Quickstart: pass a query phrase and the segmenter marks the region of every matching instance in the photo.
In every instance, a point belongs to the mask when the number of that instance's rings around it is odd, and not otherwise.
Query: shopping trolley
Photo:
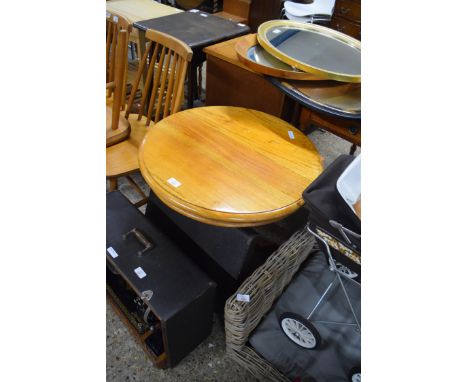
[[[361,221],[353,206],[360,197],[360,157],[355,157],[348,155],[343,155],[338,158],[304,191],[303,196],[306,206],[309,211],[309,219],[307,230],[316,238],[321,250],[327,259],[329,271],[335,276],[322,293],[306,317],[293,312],[285,312],[279,317],[280,326],[287,337],[297,345],[306,349],[319,349],[323,339],[314,323],[319,323],[328,325],[351,325],[360,333],[361,325],[356,311],[352,303],[345,285],[344,278],[360,288],[361,240]],[[337,287],[341,288],[353,320],[352,322],[338,322],[325,319],[314,319],[314,315],[321,304],[325,303],[327,297]],[[360,369],[354,368],[350,373],[350,380],[354,382],[360,381]]]

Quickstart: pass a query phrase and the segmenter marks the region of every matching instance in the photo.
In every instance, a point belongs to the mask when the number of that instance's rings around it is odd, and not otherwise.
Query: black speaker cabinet
[[[135,336],[139,340],[158,368],[173,367],[210,334],[213,322],[213,310],[216,285],[165,235],[153,225],[119,192],[115,191],[107,194],[107,226],[106,251],[107,261],[106,278],[108,299]]]

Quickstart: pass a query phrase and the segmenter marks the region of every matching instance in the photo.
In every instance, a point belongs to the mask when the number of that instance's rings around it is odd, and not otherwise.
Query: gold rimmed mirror
[[[338,81],[360,83],[361,79],[361,42],[340,32],[318,25],[301,23],[285,20],[272,20],[259,25],[257,39],[261,46],[269,53],[286,64],[324,79],[330,79]]]
[[[247,67],[257,72],[271,76],[287,79],[296,80],[323,80],[323,78],[314,75],[310,73],[304,72],[293,68],[289,65],[279,60],[263,49],[261,45],[259,45],[256,34],[251,34],[243,37],[236,43],[235,48],[239,60]]]

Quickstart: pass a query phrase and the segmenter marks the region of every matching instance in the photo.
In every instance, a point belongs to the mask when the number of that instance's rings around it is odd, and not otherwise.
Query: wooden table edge
[[[163,187],[160,183],[156,182],[146,169],[142,155],[142,149],[139,152],[139,165],[141,174],[156,196],[167,206],[173,210],[187,217],[197,221],[217,226],[232,227],[243,227],[264,225],[278,221],[290,215],[299,209],[304,203],[302,197],[287,205],[277,209],[252,213],[232,213],[212,210],[186,202]]]

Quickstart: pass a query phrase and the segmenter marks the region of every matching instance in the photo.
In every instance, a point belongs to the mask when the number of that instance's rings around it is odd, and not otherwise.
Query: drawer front
[[[334,16],[331,21],[330,26],[331,28],[336,30],[353,37],[359,40],[361,39],[361,30],[360,25],[349,21],[341,17]]]
[[[360,24],[361,18],[361,10],[360,3],[352,0],[336,0],[334,11],[334,15],[342,17]]]

